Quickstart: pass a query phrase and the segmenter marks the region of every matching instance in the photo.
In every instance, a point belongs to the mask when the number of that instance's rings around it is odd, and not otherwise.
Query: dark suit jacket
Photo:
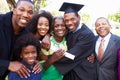
[[[14,35],[14,33],[12,23],[12,12],[8,12],[10,13],[0,15],[0,78],[2,78],[2,80],[4,80],[4,78],[8,73],[8,68],[10,60],[11,56],[10,58],[12,51],[14,42],[16,39],[17,38],[23,34],[28,33],[26,32],[28,31],[24,30],[18,35]]]
[[[97,65],[98,75],[98,80],[118,80],[117,77],[118,79],[117,68],[117,64],[118,66],[117,62],[118,58],[117,57],[117,53],[120,48],[120,37],[117,36],[112,34],[109,41],[108,45],[104,53],[103,58],[101,62],[97,61]]]
[[[72,60],[65,58],[61,59],[60,61],[55,63],[56,68],[64,75],[66,75],[68,72],[73,71],[74,71],[79,78],[79,80],[95,80],[96,78],[96,64],[94,63],[90,63],[87,59],[88,56],[92,54],[90,53],[93,53],[94,49],[94,41],[95,37],[92,31],[84,24],[83,24],[81,28],[82,29],[80,29],[77,31],[73,33],[68,33],[67,38],[66,36],[67,40],[68,52],[74,55],[75,55],[75,59],[73,60]],[[72,80],[71,78],[70,80]]]

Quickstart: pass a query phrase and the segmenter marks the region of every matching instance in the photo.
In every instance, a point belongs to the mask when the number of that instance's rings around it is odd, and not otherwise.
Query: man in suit
[[[34,6],[32,1],[30,0],[19,0],[17,3],[16,8],[14,8],[14,10],[5,14],[1,14],[0,17],[0,80],[4,80],[9,71],[15,72],[19,74],[19,76],[24,77],[28,77],[29,75],[29,70],[23,65],[19,62],[17,61],[10,61],[12,53],[12,50],[14,46],[13,45],[16,39],[20,36],[24,34],[28,33],[25,28],[27,24],[31,21],[33,14],[34,10]]]
[[[65,12],[64,14],[64,18],[66,26],[68,30],[68,32],[67,37],[66,35],[68,49],[67,52],[71,54],[75,55],[75,59],[73,60],[69,59],[65,57],[63,57],[59,60],[58,55],[56,58],[56,56],[54,57],[55,54],[60,53],[57,55],[61,54],[63,54],[59,56],[64,56],[63,51],[55,52],[49,60],[48,63],[54,63],[54,65],[64,76],[63,75],[63,80],[96,80],[96,64],[94,63],[90,63],[87,59],[87,57],[93,53],[94,49],[94,39],[95,37],[92,31],[84,24],[80,22],[81,18],[79,14],[78,15],[78,11],[84,6],[79,4],[69,3],[65,2],[60,9],[60,11],[64,11]],[[59,61],[57,61],[58,59]],[[56,61],[58,62],[55,62]]]
[[[106,18],[102,17],[101,17],[97,19],[95,23],[95,29],[98,35],[96,38],[95,51],[97,59],[97,68],[98,76],[98,80],[117,80],[118,77],[117,72],[117,53],[120,48],[120,39],[119,37],[115,35],[110,32],[111,26],[109,22]],[[103,46],[103,47],[99,52],[101,41],[101,39],[104,39]]]

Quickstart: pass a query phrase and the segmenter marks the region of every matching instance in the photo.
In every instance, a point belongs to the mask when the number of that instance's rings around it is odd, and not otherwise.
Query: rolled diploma
[[[64,56],[70,59],[74,60],[75,57],[76,56],[67,52],[63,53],[66,55]],[[60,49],[61,48],[55,47],[57,46],[52,46],[50,49],[54,51],[56,51]]]

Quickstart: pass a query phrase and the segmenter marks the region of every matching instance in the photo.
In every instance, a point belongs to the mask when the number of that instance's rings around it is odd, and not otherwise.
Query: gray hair
[[[96,22],[100,19],[104,19],[108,24],[109,26],[110,24],[110,23],[108,19],[104,17],[100,17],[96,19],[95,24],[96,26]]]

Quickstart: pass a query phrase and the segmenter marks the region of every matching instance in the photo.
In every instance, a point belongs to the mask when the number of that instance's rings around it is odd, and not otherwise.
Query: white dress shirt
[[[111,33],[108,34],[108,35],[104,37],[104,41],[105,39],[104,44],[104,51],[105,51],[108,45],[111,35]],[[99,37],[96,42],[95,49],[96,54],[98,55],[98,50],[102,37],[99,36]]]

